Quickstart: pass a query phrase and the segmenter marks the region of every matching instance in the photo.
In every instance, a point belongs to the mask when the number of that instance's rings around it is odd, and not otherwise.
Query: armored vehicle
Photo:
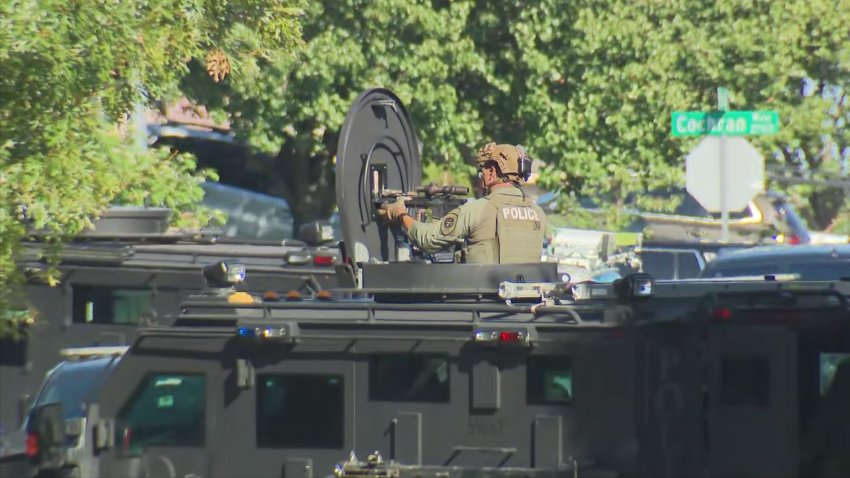
[[[344,263],[336,266],[337,285],[308,296],[293,289],[255,296],[236,291],[193,296],[182,303],[174,324],[145,327],[114,367],[104,368],[103,378],[83,399],[86,413],[82,420],[70,416],[62,400],[33,407],[27,429],[33,463],[43,472],[56,471],[87,477],[287,477],[352,476],[763,477],[846,476],[849,464],[847,407],[850,375],[850,282],[716,281],[657,281],[641,273],[609,283],[577,282],[550,263],[495,265],[442,263],[445,256],[420,255],[398,232],[376,221],[374,211],[382,188],[413,192],[420,177],[415,136],[402,103],[388,90],[371,90],[361,95],[347,115],[338,156],[338,188],[344,240]],[[350,452],[370,457],[363,463]]]
[[[119,345],[132,343],[139,326],[170,323],[181,300],[205,287],[204,278],[198,272],[201,268],[226,260],[237,261],[252,270],[252,279],[236,286],[241,290],[261,293],[268,290],[297,289],[308,295],[322,288],[335,286],[333,265],[339,258],[337,244],[327,241],[333,237],[330,224],[316,223],[306,225],[300,240],[269,242],[236,241],[219,237],[217,231],[168,231],[169,209],[116,207],[106,212],[91,231],[63,246],[59,254],[59,285],[51,288],[41,278],[48,265],[47,253],[52,246],[35,234],[24,245],[23,258],[19,265],[27,275],[26,296],[39,315],[34,325],[23,330],[20,337],[0,340],[0,405],[0,430],[8,432],[19,424],[19,400],[35,391],[47,370],[59,360],[58,351],[63,348],[96,344]]]

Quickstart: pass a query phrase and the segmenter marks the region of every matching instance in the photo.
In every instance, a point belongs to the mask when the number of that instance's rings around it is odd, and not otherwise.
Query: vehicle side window
[[[677,255],[679,265],[678,276],[677,278],[681,279],[694,278],[699,276],[701,269],[699,259],[695,252],[684,252]]]
[[[736,406],[754,406],[763,407],[767,406],[770,392],[770,371],[767,358],[759,356],[729,356],[723,358],[721,364],[721,378],[720,401],[721,405]]]
[[[676,272],[674,266],[674,260],[673,256],[670,252],[648,251],[643,251],[640,255],[642,271],[653,276],[655,278],[661,280],[673,278]]]
[[[73,286],[73,323],[123,324],[132,325],[138,324],[141,317],[152,309],[153,299],[153,293],[150,289]]]
[[[701,267],[699,259],[695,250],[668,251],[659,251],[645,250],[640,253],[640,257],[642,266],[642,271],[651,275],[655,278],[663,280],[670,279],[681,279],[697,277],[701,271]]]
[[[369,382],[369,400],[384,401],[417,402],[439,402],[443,403],[449,401],[449,364],[448,357],[443,355],[399,354],[382,354],[372,356],[370,361]]]
[[[27,361],[27,346],[29,342],[26,338],[22,338],[6,336],[0,339],[0,366],[23,367]]]
[[[257,446],[263,448],[302,448],[341,449],[344,444],[344,381],[341,375],[282,374],[284,375],[258,375],[256,430]]]
[[[203,446],[205,442],[205,399],[206,395],[205,376],[198,374],[181,374],[151,373],[145,378],[118,415],[120,437],[117,442],[122,443],[127,451],[138,452],[149,446]]]
[[[571,358],[567,356],[529,356],[527,366],[527,404],[552,404],[556,405],[572,403],[574,395],[573,384],[573,370]]]

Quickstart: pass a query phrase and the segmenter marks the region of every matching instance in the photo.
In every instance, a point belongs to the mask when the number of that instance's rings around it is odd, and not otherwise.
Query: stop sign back
[[[726,207],[728,211],[737,211],[743,209],[756,194],[764,190],[764,157],[743,137],[720,137],[710,136],[704,138],[691,152],[686,159],[686,189],[704,207],[711,212],[721,212],[722,205],[721,194],[725,191],[726,199]],[[721,173],[722,155],[725,155],[725,171]]]

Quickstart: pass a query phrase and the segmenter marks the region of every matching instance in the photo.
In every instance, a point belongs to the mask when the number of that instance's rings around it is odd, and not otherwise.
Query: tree
[[[436,7],[429,2],[401,0],[329,0],[310,3],[303,21],[306,47],[295,58],[282,58],[275,62],[257,62],[257,83],[213,83],[200,73],[192,79],[192,90],[197,100],[228,115],[238,135],[270,159],[261,165],[273,183],[268,192],[285,197],[292,207],[297,223],[327,216],[336,205],[334,190],[334,161],[339,132],[349,107],[360,92],[369,87],[382,86],[394,90],[408,106],[424,145],[423,156],[428,163],[441,165],[428,171],[449,170],[467,181],[470,171],[462,160],[481,139],[482,120],[477,110],[480,92],[457,87],[466,78],[491,76],[485,62],[464,30],[474,2],[448,2]]]
[[[562,192],[566,203],[573,206],[578,197],[606,198],[615,212],[634,197],[639,207],[660,210],[673,205],[641,193],[683,185],[683,158],[696,141],[673,140],[670,135],[670,113],[675,110],[708,110],[715,104],[715,87],[724,85],[732,91],[732,106],[737,109],[773,109],[779,111],[783,126],[779,136],[753,138],[754,144],[767,154],[769,167],[787,168],[801,174],[834,177],[848,174],[847,83],[850,73],[850,1],[789,1],[779,5],[768,1],[732,0],[705,2],[686,0],[662,1],[595,1],[561,2],[545,0],[525,3],[504,16],[514,19],[510,34],[500,31],[502,46],[487,57],[501,70],[514,65],[513,95],[516,101],[509,109],[517,112],[515,124],[503,125],[503,131],[535,132],[525,140],[539,156],[548,160],[543,182]],[[808,215],[814,227],[822,227],[839,214],[841,191],[807,191]],[[485,8],[490,14],[473,15],[482,22],[496,14]],[[485,117],[503,118],[495,111]],[[803,193],[802,188],[790,189],[791,193]],[[844,214],[850,214],[845,201]]]
[[[0,169],[0,309],[6,311],[24,305],[14,285],[22,279],[14,264],[20,242],[30,228],[45,231],[57,242],[80,233],[109,205],[115,202],[138,205],[167,206],[179,212],[195,211],[195,219],[203,223],[205,212],[196,207],[203,195],[199,182],[215,174],[196,170],[193,158],[164,151],[148,150],[131,135],[131,113],[161,98],[179,95],[179,80],[189,72],[189,60],[203,63],[207,74],[219,81],[225,78],[235,83],[244,76],[243,64],[288,54],[300,45],[300,0],[151,0],[144,2],[49,0],[10,0],[0,5],[0,95]],[[7,322],[0,319],[0,335]],[[54,283],[55,274],[45,278]]]
[[[559,192],[568,210],[582,197],[596,198],[616,213],[627,202],[649,210],[665,210],[675,205],[641,193],[684,186],[683,158],[697,140],[673,140],[668,129],[672,110],[712,109],[717,85],[731,89],[734,109],[778,109],[783,122],[780,136],[753,139],[773,167],[790,167],[795,173],[826,177],[847,173],[847,86],[850,1],[795,0],[776,7],[773,2],[748,0],[699,1],[555,0],[492,1],[322,0],[311,3],[304,18],[306,47],[298,56],[253,64],[258,81],[235,84],[213,82],[199,71],[188,88],[199,101],[230,116],[238,135],[269,158],[260,164],[272,183],[269,190],[288,199],[299,221],[325,216],[334,208],[333,165],[338,131],[348,107],[361,90],[377,85],[394,89],[406,103],[424,143],[423,159],[430,175],[448,171],[453,178],[469,180],[471,151],[487,139],[523,144],[546,165],[542,182]],[[840,212],[841,192],[774,185],[808,201],[805,211],[815,227],[823,227]]]

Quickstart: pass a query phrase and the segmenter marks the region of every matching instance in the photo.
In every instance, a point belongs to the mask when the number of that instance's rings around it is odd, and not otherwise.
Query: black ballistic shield
[[[394,235],[400,232],[375,218],[376,199],[384,189],[413,192],[421,181],[421,170],[418,140],[406,108],[395,94],[385,89],[378,88],[365,91],[357,99],[348,112],[339,139],[336,169],[336,190],[346,259],[354,263],[398,260]]]

